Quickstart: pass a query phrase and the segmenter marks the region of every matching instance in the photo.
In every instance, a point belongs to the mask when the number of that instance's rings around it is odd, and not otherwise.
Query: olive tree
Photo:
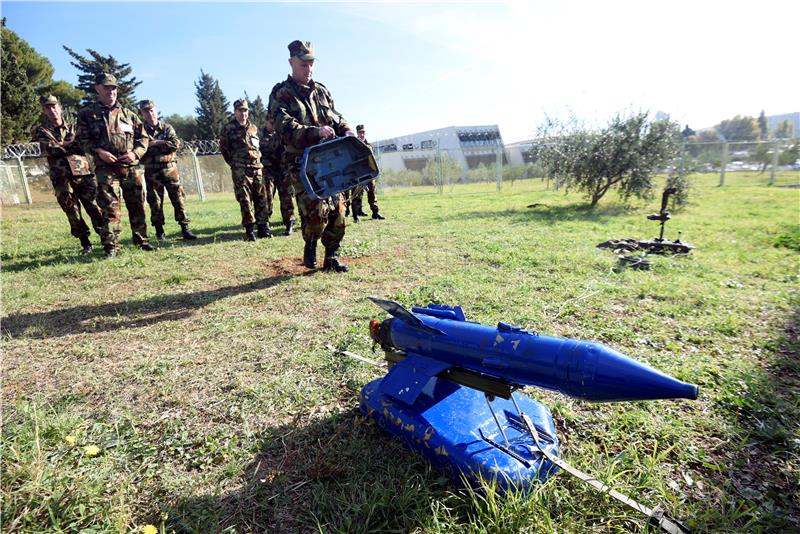
[[[647,198],[651,196],[654,174],[665,170],[670,176],[670,182],[685,188],[684,172],[678,157],[681,151],[681,133],[679,125],[668,120],[648,120],[648,113],[644,112],[630,116],[616,115],[604,128],[593,130],[577,125],[577,121],[573,120],[565,124],[550,119],[540,131],[540,138],[534,149],[539,161],[548,177],[555,180],[556,185],[584,192],[593,206],[610,190],[615,189],[624,201],[632,197]],[[685,192],[679,198],[686,198]]]

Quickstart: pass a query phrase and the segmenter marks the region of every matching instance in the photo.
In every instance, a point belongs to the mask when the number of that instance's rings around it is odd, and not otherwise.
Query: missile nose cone
[[[586,351],[585,367],[582,374],[583,384],[594,384],[584,390],[586,400],[606,402],[611,401],[659,400],[668,399],[697,399],[699,390],[697,385],[686,383],[600,344],[590,343]],[[593,380],[589,377],[593,374]]]

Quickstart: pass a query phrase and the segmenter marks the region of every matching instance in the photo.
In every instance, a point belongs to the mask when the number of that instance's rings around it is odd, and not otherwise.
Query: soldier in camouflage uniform
[[[145,211],[144,171],[138,160],[147,152],[149,139],[136,113],[121,106],[117,100],[117,80],[112,74],[101,73],[96,76],[94,85],[99,99],[80,110],[77,120],[77,138],[86,153],[93,154],[98,184],[97,201],[105,217],[101,239],[107,258],[114,257],[119,252],[120,220],[120,199],[124,198],[133,235],[133,242],[145,251],[157,250],[148,242]]]
[[[165,188],[173,208],[175,220],[181,227],[183,240],[194,240],[198,237],[191,232],[185,206],[185,193],[181,184],[176,159],[176,155],[180,142],[174,129],[170,124],[158,120],[158,112],[153,100],[144,100],[139,103],[139,108],[144,124],[145,131],[150,138],[148,150],[141,160],[144,167],[147,189],[146,195],[151,214],[151,223],[155,229],[157,240],[166,241],[164,229],[165,220],[163,208]]]
[[[257,225],[259,238],[271,238],[269,223],[271,204],[267,206],[267,193],[262,174],[261,157],[257,127],[248,120],[249,112],[249,102],[245,99],[234,101],[234,118],[222,128],[220,140],[220,150],[226,162],[231,168],[236,200],[239,201],[246,240],[255,242],[254,225]]]
[[[57,201],[68,218],[72,235],[80,240],[84,255],[92,251],[89,228],[84,221],[81,212],[81,204],[92,222],[93,227],[98,235],[102,235],[104,220],[102,213],[96,202],[97,182],[89,166],[89,162],[79,144],[75,140],[75,126],[64,121],[60,104],[56,96],[49,95],[40,99],[46,121],[37,127],[34,134],[34,140],[40,144],[41,152],[47,156],[49,173]]]
[[[279,197],[281,214],[284,225],[284,236],[290,236],[293,230],[293,219],[294,210],[292,197],[294,193],[290,178],[285,173],[283,167],[283,147],[280,136],[275,132],[272,118],[268,116],[261,135],[260,147],[265,183],[268,193],[269,214],[272,214],[272,184],[275,184]]]
[[[312,80],[314,57],[311,43],[297,40],[289,44],[291,73],[285,81],[280,83],[272,93],[269,107],[273,117],[276,131],[282,138],[285,150],[284,160],[285,170],[291,177],[301,218],[303,237],[305,242],[304,255],[304,265],[311,270],[317,266],[316,253],[317,242],[321,238],[325,251],[323,269],[338,272],[347,272],[347,266],[338,259],[338,251],[345,232],[345,209],[342,195],[338,194],[324,200],[315,200],[307,194],[299,179],[300,159],[305,148],[338,135],[354,135],[344,119],[335,109],[331,94],[325,86]]]
[[[371,180],[370,182],[364,185],[360,185],[353,189],[350,199],[351,201],[353,217],[354,222],[359,223],[359,216],[366,216],[362,209],[363,201],[363,193],[366,188],[368,200],[372,213],[372,219],[381,220],[386,219],[380,214],[376,196],[376,191],[375,180]],[[371,144],[366,140],[365,133],[365,129],[363,125],[357,125],[356,130],[358,138],[371,148]]]

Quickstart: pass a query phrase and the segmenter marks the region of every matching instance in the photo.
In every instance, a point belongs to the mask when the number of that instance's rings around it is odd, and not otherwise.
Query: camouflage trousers
[[[364,185],[360,185],[353,189],[351,195],[351,204],[353,213],[361,213],[363,204],[363,193],[366,188],[367,194],[368,202],[373,213],[377,213],[379,209],[377,204],[375,180],[372,180]]]
[[[291,178],[285,175],[281,174],[281,176],[275,176],[274,181],[279,198],[282,221],[286,223],[292,219],[294,214],[294,207],[293,198],[295,190],[292,184]]]
[[[145,174],[147,189],[146,197],[150,208],[150,215],[151,225],[164,227],[165,221],[163,206],[165,189],[173,207],[175,221],[182,225],[190,222],[187,216],[185,206],[185,193],[180,181],[177,165],[173,163],[167,164],[154,164],[145,166]]]
[[[306,242],[320,239],[327,252],[334,252],[338,250],[345,233],[346,220],[344,199],[342,195],[338,194],[323,200],[316,200],[309,196],[299,179],[299,168],[293,168],[289,171],[296,196],[297,207],[300,214],[303,238]]]
[[[91,220],[93,228],[98,235],[102,235],[104,220],[103,214],[96,202],[97,184],[95,177],[91,174],[82,176],[72,177],[64,176],[50,178],[58,204],[67,216],[72,236],[79,238],[90,235],[89,229],[82,216],[81,205]]]
[[[232,174],[235,196],[240,205],[243,226],[254,224],[267,223],[271,215],[272,203],[272,190],[267,191],[262,174],[261,169],[240,167],[232,167]]]
[[[98,184],[97,197],[97,202],[104,216],[104,223],[101,235],[101,241],[105,251],[115,250],[120,248],[121,220],[120,201],[123,197],[128,214],[134,244],[139,245],[148,243],[145,210],[144,171],[140,164],[132,167],[100,168],[96,170]]]

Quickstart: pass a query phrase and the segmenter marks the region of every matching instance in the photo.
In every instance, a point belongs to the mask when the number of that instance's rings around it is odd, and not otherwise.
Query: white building
[[[508,162],[498,125],[484,125],[482,126],[454,126],[382,140],[372,143],[381,168],[397,171],[404,170],[422,170],[430,160],[440,154],[445,154],[459,163],[464,171],[474,168],[481,164],[489,166],[497,163],[498,152],[504,164]]]
[[[795,112],[793,113],[789,113],[777,115],[769,116],[766,117],[769,130],[774,131],[782,122],[787,121],[790,123],[792,130],[792,137],[796,139],[800,139],[800,112]]]

